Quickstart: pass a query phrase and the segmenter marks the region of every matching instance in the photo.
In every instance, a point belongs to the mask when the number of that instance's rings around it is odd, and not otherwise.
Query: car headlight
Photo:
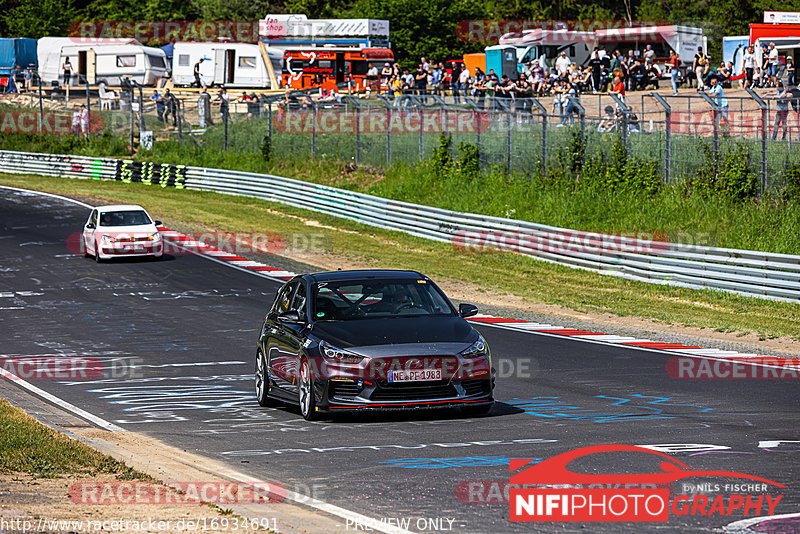
[[[102,244],[108,244],[113,243],[117,240],[113,237],[108,235],[102,235],[101,240]]]
[[[322,340],[319,345],[320,352],[326,361],[337,363],[358,363],[364,359],[363,356],[338,348]]]
[[[485,341],[483,337],[479,333],[479,338],[469,347],[460,353],[463,357],[470,358],[489,357],[489,351],[488,346]]]
[[[160,238],[160,233],[158,232],[152,234],[147,236],[147,239],[151,241],[159,240]]]

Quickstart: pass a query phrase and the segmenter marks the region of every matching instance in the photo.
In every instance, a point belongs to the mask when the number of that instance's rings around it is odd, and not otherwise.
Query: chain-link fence
[[[476,147],[482,167],[528,175],[574,164],[577,150],[581,159],[607,154],[618,139],[625,144],[627,158],[656,163],[664,180],[673,183],[696,175],[705,165],[747,164],[760,181],[762,190],[778,190],[784,170],[800,162],[800,94],[778,100],[773,93],[728,89],[725,99],[713,98],[704,92],[660,93],[633,92],[622,98],[608,93],[538,98],[460,98],[457,104],[452,95],[408,95],[361,98],[332,94],[321,98],[315,90],[270,95],[247,92],[229,95],[203,93],[177,96],[165,90],[144,89],[133,82],[114,91],[97,85],[75,89],[71,98],[62,91],[34,92],[18,102],[3,104],[38,114],[34,131],[47,131],[48,113],[60,115],[63,123],[70,122],[72,133],[108,133],[126,138],[132,153],[138,142],[144,149],[172,140],[216,150],[258,154],[268,151],[277,158],[328,158],[381,167],[398,163],[411,164],[430,157],[439,146],[441,134],[449,135],[452,154],[457,159],[462,142]],[[76,104],[85,105],[91,118],[88,129],[75,128]]]

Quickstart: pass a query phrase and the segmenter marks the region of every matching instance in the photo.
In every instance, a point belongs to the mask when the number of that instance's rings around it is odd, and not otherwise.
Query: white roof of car
[[[95,208],[103,211],[121,211],[140,210],[144,210],[144,208],[138,205],[107,205],[103,206],[99,206]]]

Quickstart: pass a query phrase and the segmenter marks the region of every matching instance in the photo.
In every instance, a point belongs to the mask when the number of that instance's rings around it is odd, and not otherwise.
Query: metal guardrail
[[[800,302],[800,256],[652,241],[619,236],[583,232],[523,221],[453,211],[398,201],[278,176],[227,170],[132,162],[107,158],[0,151],[0,171],[4,172],[90,179],[107,179],[179,187],[259,198],[352,220],[366,225],[404,232],[422,238],[451,243],[455,247],[470,250],[488,247],[520,253],[546,261],[638,281],[699,289],[717,289],[742,295],[791,302]]]

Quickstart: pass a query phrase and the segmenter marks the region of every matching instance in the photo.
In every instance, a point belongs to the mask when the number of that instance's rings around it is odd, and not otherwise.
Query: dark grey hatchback
[[[263,323],[256,353],[256,395],[261,407],[279,400],[298,404],[304,418],[311,420],[323,413],[335,413],[350,410],[398,410],[459,407],[471,414],[488,413],[493,404],[494,371],[488,346],[482,336],[463,318],[477,314],[475,305],[461,304],[457,310],[440,289],[426,276],[414,271],[360,270],[301,275],[290,280],[280,289]]]

